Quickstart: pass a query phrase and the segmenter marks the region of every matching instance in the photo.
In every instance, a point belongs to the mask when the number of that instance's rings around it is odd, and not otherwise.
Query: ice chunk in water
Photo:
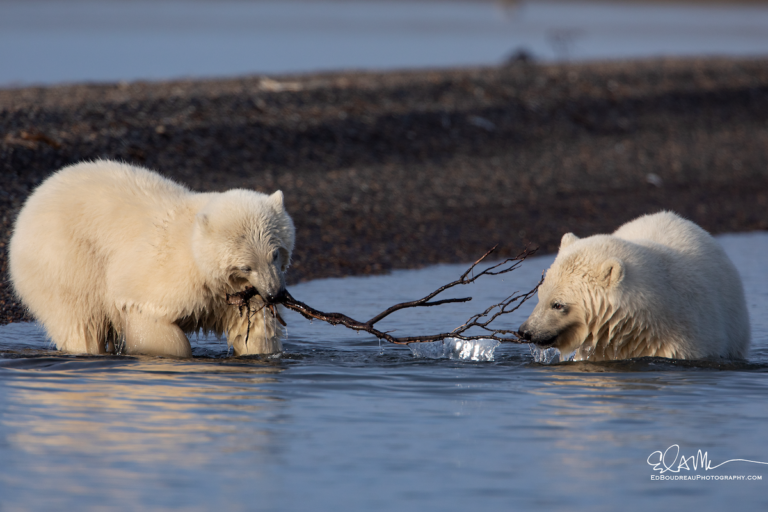
[[[423,358],[438,359],[443,358],[473,361],[494,361],[494,350],[501,343],[495,340],[485,339],[468,341],[453,338],[449,338],[444,340],[432,342],[412,343],[408,345],[413,355],[418,358]]]

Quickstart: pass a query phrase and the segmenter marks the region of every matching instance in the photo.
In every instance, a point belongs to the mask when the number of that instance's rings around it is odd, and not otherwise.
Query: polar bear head
[[[519,328],[520,336],[542,348],[556,347],[563,355],[577,351],[577,359],[613,359],[608,350],[615,351],[631,337],[641,340],[652,332],[646,320],[654,315],[654,294],[648,292],[657,284],[643,270],[644,248],[611,235],[597,235],[581,239],[569,233],[563,236],[557,258],[547,272],[544,280],[538,291],[539,302],[530,316]]]
[[[284,208],[282,192],[278,191],[270,195],[242,189],[235,189],[222,193],[206,194],[208,201],[196,214],[192,236],[194,257],[198,267],[204,275],[208,285],[220,292],[232,293],[244,290],[248,286],[253,286],[266,301],[273,301],[285,292],[285,272],[289,266],[295,239],[295,230],[292,220]]]

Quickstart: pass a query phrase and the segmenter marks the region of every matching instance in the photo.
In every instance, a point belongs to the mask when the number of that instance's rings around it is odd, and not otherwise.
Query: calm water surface
[[[348,69],[378,69],[497,65],[521,49],[542,61],[565,60],[614,59],[701,55],[754,56],[768,54],[768,7],[759,4],[688,2],[527,1],[343,0],[130,0],[0,0],[0,86],[42,83],[205,77],[263,73],[286,73]]]
[[[137,357],[74,357],[51,351],[42,332],[32,324],[0,326],[0,510],[95,509],[258,510],[508,510],[512,505],[535,511],[553,508],[576,510],[764,509],[768,503],[768,466],[734,461],[714,470],[682,470],[677,474],[692,476],[759,475],[763,481],[652,481],[648,455],[677,443],[686,457],[706,451],[713,466],[735,457],[768,462],[764,432],[768,419],[768,297],[768,233],[720,236],[745,281],[753,328],[753,348],[748,361],[728,364],[679,362],[649,359],[608,364],[568,363],[537,365],[526,346],[499,346],[492,362],[416,358],[407,347],[383,346],[369,337],[288,314],[289,336],[284,357],[274,360],[228,358],[225,342],[206,338],[193,342],[195,359],[187,361]],[[396,302],[416,298],[459,276],[465,266],[439,266],[417,271],[400,271],[382,277],[321,280],[292,287],[293,296],[321,308],[339,310],[363,319]],[[474,303],[396,315],[385,327],[404,333],[440,330],[460,324],[468,315],[516,290],[530,289],[554,257],[538,257],[502,281],[489,280],[460,290],[475,298]],[[516,327],[533,308],[533,302],[509,320]]]

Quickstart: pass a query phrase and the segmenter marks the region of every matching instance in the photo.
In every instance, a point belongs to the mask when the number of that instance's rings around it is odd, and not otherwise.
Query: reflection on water
[[[201,464],[208,458],[208,452],[185,450],[186,446],[205,443],[213,437],[230,448],[258,450],[269,444],[267,433],[250,419],[261,414],[264,404],[278,399],[261,389],[261,385],[275,380],[270,376],[280,372],[280,368],[265,366],[232,367],[207,364],[186,364],[138,359],[129,362],[110,360],[105,364],[74,364],[48,358],[43,362],[34,359],[34,369],[17,364],[2,364],[6,368],[14,369],[18,378],[7,378],[4,386],[5,398],[13,403],[23,404],[24,414],[3,422],[15,431],[7,440],[33,454],[43,454],[54,450],[61,453],[108,454],[117,460],[147,463],[168,462],[169,458],[180,464]],[[28,378],[30,372],[36,372],[33,379]]]
[[[768,307],[768,289],[763,255],[768,251],[768,233],[720,237],[745,280],[754,330],[753,350],[748,362],[685,362],[656,359],[594,363],[537,364],[526,346],[501,345],[490,362],[418,358],[406,347],[380,345],[369,336],[288,315],[289,337],[282,359],[227,358],[226,343],[212,338],[193,341],[195,358],[189,361],[139,357],[68,356],[52,351],[39,328],[26,324],[0,328],[0,510],[68,508],[231,510],[447,510],[496,509],[643,510],[682,508],[764,508],[768,503],[763,482],[701,481],[653,482],[649,454],[678,443],[685,454],[705,450],[715,464],[736,457],[768,462],[763,433],[768,417],[768,328],[764,314]],[[439,266],[417,271],[401,271],[385,276],[314,281],[294,287],[291,294],[304,301],[365,318],[396,302],[419,297],[463,273],[464,266]],[[456,292],[473,296],[472,311],[534,285],[552,256],[531,259],[519,272]],[[443,330],[465,320],[467,305],[455,304],[421,311],[397,312],[383,328],[412,332]],[[709,474],[768,476],[766,467],[731,463]],[[514,327],[530,313],[531,303],[508,321]]]

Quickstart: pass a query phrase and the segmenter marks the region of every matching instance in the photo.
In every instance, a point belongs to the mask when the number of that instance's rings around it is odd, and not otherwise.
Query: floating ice
[[[453,338],[449,338],[444,340],[432,342],[412,343],[408,345],[413,355],[418,358],[423,358],[438,359],[443,358],[473,361],[494,361],[494,350],[501,343],[495,340],[485,339],[468,341]]]

